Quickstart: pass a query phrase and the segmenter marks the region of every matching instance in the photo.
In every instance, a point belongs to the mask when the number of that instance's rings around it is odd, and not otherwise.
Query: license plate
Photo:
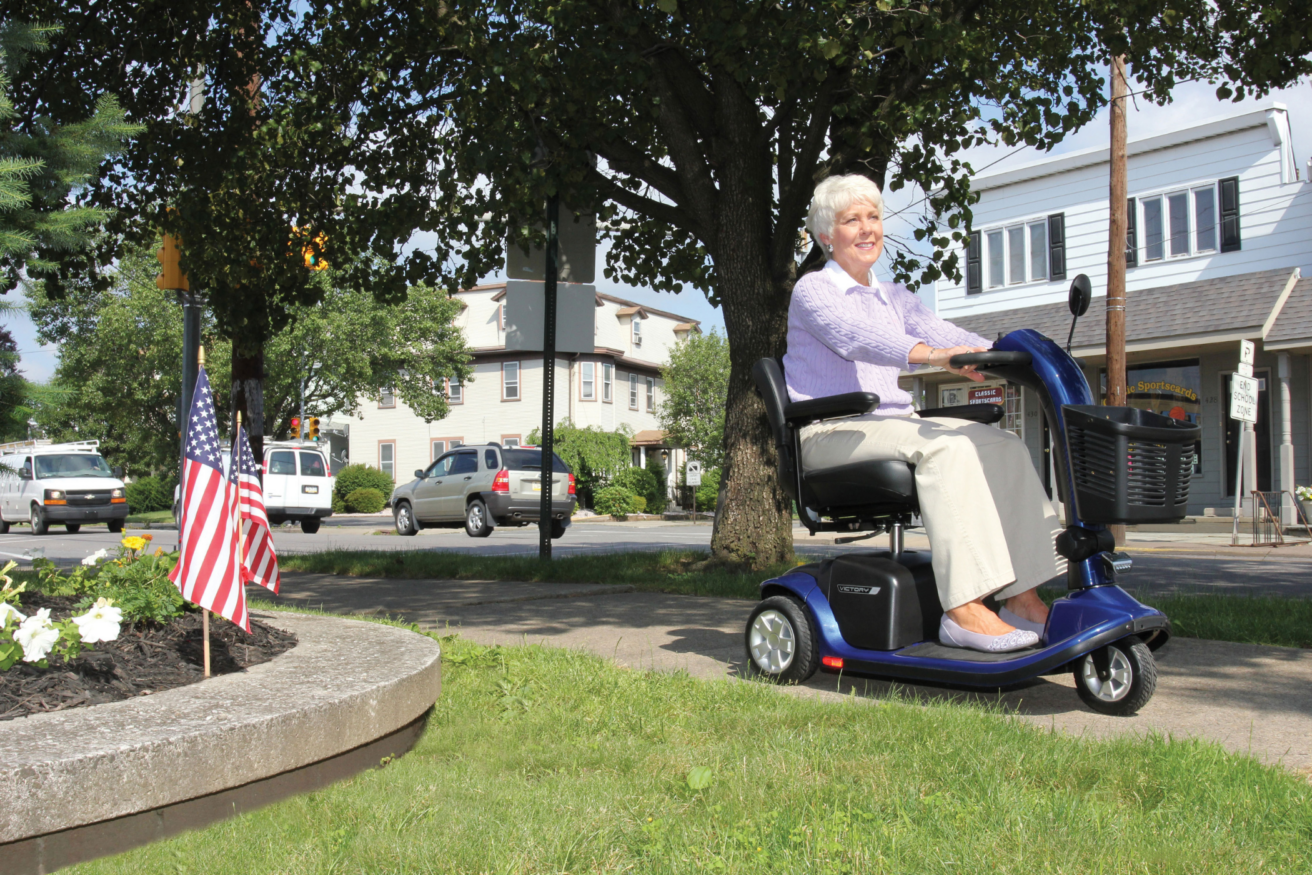
[[[542,489],[542,485],[540,481],[535,481],[532,485],[532,492],[540,493]]]

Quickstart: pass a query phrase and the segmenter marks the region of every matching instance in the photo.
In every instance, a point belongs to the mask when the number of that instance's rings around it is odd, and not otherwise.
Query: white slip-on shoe
[[[1033,632],[1043,638],[1045,631],[1045,624],[1027,620],[1015,614],[1003,606],[999,612],[999,616],[1003,621],[1019,629]]]
[[[964,629],[944,614],[940,623],[939,640],[943,645],[965,648],[985,652],[999,653],[1020,650],[1037,645],[1040,641],[1040,636],[1034,632],[1018,628],[1003,635],[995,636],[972,632]]]

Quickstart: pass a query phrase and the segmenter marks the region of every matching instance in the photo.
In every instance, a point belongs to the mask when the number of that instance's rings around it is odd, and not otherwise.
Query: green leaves
[[[688,774],[686,780],[687,785],[692,791],[697,792],[707,789],[714,783],[714,772],[709,766],[696,766],[691,769]]]

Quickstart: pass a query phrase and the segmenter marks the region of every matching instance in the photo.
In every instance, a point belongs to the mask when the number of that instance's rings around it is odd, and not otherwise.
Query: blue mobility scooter
[[[1032,389],[1038,396],[1053,439],[1056,478],[1069,523],[1056,540],[1057,551],[1068,560],[1068,593],[1053,603],[1042,644],[1021,651],[988,653],[941,645],[936,638],[942,612],[928,552],[903,549],[903,531],[918,511],[913,465],[899,461],[869,461],[819,469],[802,467],[798,432],[811,422],[871,412],[880,402],[874,393],[852,393],[790,403],[781,367],[775,359],[761,359],[754,367],[754,380],[765,404],[777,450],[782,484],[796,502],[802,522],[811,531],[866,533],[840,542],[890,533],[890,550],[850,553],[795,569],[762,584],[762,598],[747,620],[745,635],[749,669],[770,680],[799,683],[821,669],[908,680],[992,688],[1072,670],[1079,696],[1092,710],[1115,715],[1133,714],[1152,697],[1156,681],[1155,652],[1170,638],[1170,621],[1159,611],[1141,604],[1116,585],[1117,575],[1129,571],[1129,557],[1117,553],[1109,524],[1183,519],[1200,426],[1139,409],[1099,407],[1077,362],[1053,340],[1027,328],[1000,337],[991,351],[955,356],[953,366],[975,364],[982,372]],[[996,423],[1003,415],[1001,406],[989,404],[922,410],[918,414]],[[1076,319],[1088,309],[1090,281],[1081,274],[1071,285],[1070,305]]]

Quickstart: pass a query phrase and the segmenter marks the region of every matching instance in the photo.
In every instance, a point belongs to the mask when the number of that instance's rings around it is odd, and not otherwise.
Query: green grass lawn
[[[708,554],[695,551],[633,552],[563,557],[546,564],[532,557],[478,556],[454,552],[330,551],[280,557],[281,570],[372,577],[415,579],[474,579],[540,582],[629,584],[643,591],[758,599],[760,581],[787,571],[790,566],[779,566],[758,574],[703,567]],[[1200,594],[1164,595],[1135,594],[1143,601],[1164,611],[1172,619],[1174,635],[1188,637],[1290,647],[1312,648],[1312,600],[1267,596]],[[1046,588],[1041,592],[1051,600],[1066,590]]]
[[[73,870],[88,873],[194,872],[257,873],[580,873],[584,872],[865,873],[1278,873],[1312,871],[1312,786],[1295,776],[1203,742],[1164,739],[1092,741],[1056,734],[978,706],[858,701],[834,704],[788,695],[760,684],[697,680],[686,675],[625,670],[595,656],[538,646],[486,648],[456,639],[445,641],[443,691],[422,740],[407,756],[349,780],[224,823]]]
[[[161,522],[168,523],[174,522],[174,517],[170,510],[157,511],[131,514],[125,519],[129,523]]]

